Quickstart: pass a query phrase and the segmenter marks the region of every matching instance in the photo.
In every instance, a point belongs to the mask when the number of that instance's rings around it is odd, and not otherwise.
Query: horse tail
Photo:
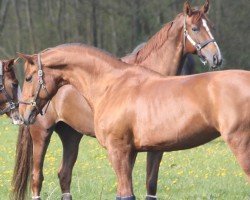
[[[32,168],[32,151],[33,153],[32,139],[30,134],[29,127],[21,125],[19,128],[19,133],[17,142],[16,147],[16,154],[15,165],[12,180],[12,199],[17,200],[24,200],[26,196],[27,192],[27,187],[31,172]]]

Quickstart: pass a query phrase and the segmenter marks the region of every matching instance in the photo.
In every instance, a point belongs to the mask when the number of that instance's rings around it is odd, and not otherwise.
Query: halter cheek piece
[[[26,102],[28,101],[19,101],[20,104],[30,105],[34,107],[35,107],[36,110],[42,115],[44,115],[46,112],[50,103],[50,98],[49,100],[46,107],[44,111],[40,110],[37,105],[37,102],[39,94],[41,90],[41,89],[46,90],[44,91],[48,94],[46,95],[49,96],[48,90],[47,90],[44,79],[43,78],[44,74],[42,68],[41,58],[41,54],[39,52],[38,57],[38,83],[39,83],[36,90],[34,97],[34,99],[30,101]]]
[[[4,81],[3,76],[4,76],[3,71],[3,64],[4,63],[0,62],[0,93],[4,93],[3,94],[7,100],[8,104],[8,106],[1,110],[0,111],[0,115],[2,115],[11,111],[18,107],[18,103],[15,103],[13,98],[11,98],[9,94],[7,92],[4,85]]]
[[[201,50],[209,44],[211,43],[215,43],[216,42],[214,38],[213,38],[211,34],[208,35],[210,35],[211,39],[205,41],[201,43],[199,43],[195,42],[189,34],[187,28],[186,21],[186,17],[187,17],[185,14],[184,21],[184,47],[185,49],[186,41],[186,37],[190,43],[195,47],[197,51],[197,55],[198,55],[201,61],[204,65],[207,63],[206,59],[202,54]],[[210,31],[205,27],[209,34],[210,33]]]

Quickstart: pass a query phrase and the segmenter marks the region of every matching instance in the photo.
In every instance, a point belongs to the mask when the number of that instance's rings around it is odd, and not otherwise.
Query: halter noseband
[[[216,42],[214,38],[213,37],[212,38],[210,33],[209,35],[210,35],[211,39],[205,41],[201,43],[199,43],[195,42],[189,34],[187,28],[186,21],[187,15],[185,15],[184,18],[184,50],[186,47],[186,38],[188,39],[191,44],[195,47],[197,51],[197,55],[198,55],[201,61],[204,65],[207,63],[206,59],[202,54],[201,50],[209,44],[213,42]],[[206,29],[208,32],[209,33],[211,32],[210,31]]]
[[[4,80],[3,76],[4,78],[3,67],[3,62],[0,62],[0,93],[3,93],[6,99],[7,99],[8,105],[8,106],[3,109],[0,110],[0,115],[2,115],[11,111],[18,107],[18,103],[15,103],[13,98],[11,98],[11,97],[7,92],[4,85]]]
[[[41,54],[39,52],[38,57],[38,73],[37,71],[38,77],[38,83],[39,83],[36,90],[34,97],[34,99],[28,102],[26,101],[19,101],[20,104],[30,105],[36,108],[37,111],[42,115],[44,115],[46,112],[50,103],[50,98],[48,103],[44,111],[40,110],[37,105],[38,96],[42,88],[43,89],[44,89],[48,96],[49,96],[48,90],[47,90],[44,79],[43,78],[44,74],[42,68],[41,58]]]

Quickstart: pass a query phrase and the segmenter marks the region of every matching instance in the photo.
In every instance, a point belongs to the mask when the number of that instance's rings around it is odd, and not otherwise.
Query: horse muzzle
[[[36,117],[38,113],[36,109],[32,108],[33,109],[26,110],[22,118],[21,114],[20,116],[20,120],[26,125],[34,124],[34,123],[36,119]]]

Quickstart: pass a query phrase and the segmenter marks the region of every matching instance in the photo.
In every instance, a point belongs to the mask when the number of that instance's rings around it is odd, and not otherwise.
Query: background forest
[[[182,11],[184,0],[0,0],[0,59],[14,57],[16,52],[35,53],[43,49],[59,44],[71,42],[79,42],[89,44],[106,50],[117,56],[122,56],[130,52],[139,44],[146,41],[159,30],[166,23],[174,19],[175,16]],[[250,69],[248,61],[250,57],[250,4],[249,0],[211,0],[210,18],[215,25],[214,35],[218,42],[225,59],[224,68],[233,68]],[[197,0],[193,0],[191,5],[202,5],[205,1]],[[198,62],[196,72],[208,69],[201,66]]]

